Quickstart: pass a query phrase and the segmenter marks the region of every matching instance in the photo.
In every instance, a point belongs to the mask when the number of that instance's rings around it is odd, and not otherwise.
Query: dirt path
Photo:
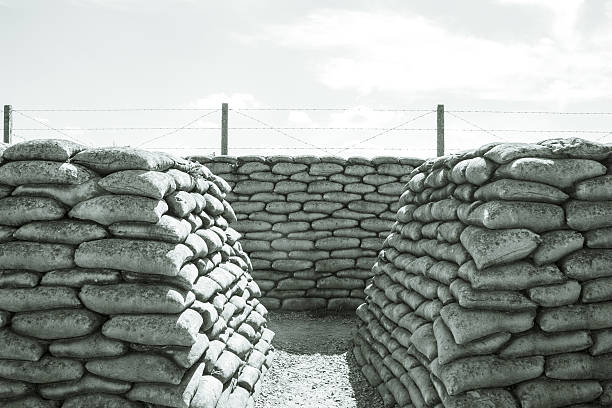
[[[262,385],[262,391],[256,402],[256,408],[279,408],[308,407],[339,408],[381,408],[383,404],[376,391],[369,386],[360,371],[350,351],[352,334],[357,325],[357,317],[353,314],[320,315],[310,312],[271,312],[268,317],[268,326],[277,334],[273,343],[276,349],[276,356],[271,369],[267,372]]]

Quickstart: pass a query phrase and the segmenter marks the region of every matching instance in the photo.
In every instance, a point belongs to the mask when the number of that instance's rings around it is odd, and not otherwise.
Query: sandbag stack
[[[272,361],[272,332],[266,328],[267,309],[257,299],[261,292],[251,277],[252,265],[238,242],[240,236],[229,224],[236,216],[225,198],[231,186],[200,164],[163,154],[123,147],[88,149],[67,140],[32,140],[5,148],[0,160],[0,380],[0,407],[202,407],[253,407],[259,381]]]
[[[372,159],[304,156],[243,156],[239,157],[223,156],[212,157],[192,156],[191,160],[197,160],[225,179],[234,188],[227,198],[232,204],[239,221],[231,225],[245,236],[241,243],[250,256],[255,270],[253,275],[263,292],[262,302],[270,309],[300,310],[325,308],[353,310],[363,302],[365,282],[372,276],[371,268],[394,220],[398,198],[410,172],[424,161],[412,158],[377,157]]]
[[[534,144],[489,144],[479,149],[429,160],[414,170],[400,200],[396,221],[373,268],[373,283],[366,288],[367,301],[356,310],[362,321],[355,336],[354,354],[370,384],[378,390],[388,406],[465,408],[504,407],[540,408],[612,406],[612,147],[575,138],[550,140]]]

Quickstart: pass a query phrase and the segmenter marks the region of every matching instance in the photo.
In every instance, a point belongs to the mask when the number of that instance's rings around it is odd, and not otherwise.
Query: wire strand
[[[338,151],[336,154],[338,154],[343,152],[354,148],[360,144],[367,142],[392,131],[414,121],[431,114],[435,111],[431,110],[423,114],[415,117],[392,128],[390,128],[382,132],[376,134],[372,136],[357,142],[354,144]]]
[[[506,140],[498,136],[494,133],[481,127],[480,126],[457,115],[452,112],[445,112],[448,113],[448,114],[478,129],[489,134],[502,141]]]
[[[474,110],[464,109],[462,110],[446,110],[446,112],[461,113],[480,113],[503,114],[524,114],[547,115],[612,115],[612,112],[573,112],[551,111],[518,111],[496,110]]]
[[[281,134],[294,140],[323,151],[327,153],[329,153],[329,151],[323,148],[317,146],[309,142],[305,141],[301,139],[288,134],[264,122],[249,115],[236,110],[234,112],[240,115],[250,119],[265,126],[268,126],[270,129],[275,131]]]
[[[86,146],[91,146],[91,143],[83,142],[82,142],[78,139],[68,134],[49,125],[37,119],[23,113],[19,111],[13,111],[24,117],[42,125],[54,131],[67,137],[71,140],[78,143],[88,145]]]
[[[184,126],[177,128],[172,131],[156,137],[148,140],[138,145],[137,146],[137,147],[141,147],[147,144],[160,139],[171,135],[176,133],[181,130],[186,128],[190,125],[214,113],[219,112],[219,109],[217,109],[200,116],[184,125]]]

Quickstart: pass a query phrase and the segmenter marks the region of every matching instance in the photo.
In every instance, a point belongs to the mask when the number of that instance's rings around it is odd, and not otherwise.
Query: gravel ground
[[[324,314],[316,312],[270,312],[268,316],[268,327],[276,333],[273,343],[276,349],[276,356],[271,368],[264,377],[261,392],[256,402],[256,408],[281,408],[304,407],[342,408],[383,408],[382,400],[375,390],[371,388],[361,373],[352,354],[352,335],[357,326],[358,318],[353,314]]]

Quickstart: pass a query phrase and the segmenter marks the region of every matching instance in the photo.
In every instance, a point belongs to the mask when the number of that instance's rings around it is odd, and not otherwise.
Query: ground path
[[[256,408],[285,408],[306,407],[337,408],[380,408],[384,405],[375,390],[370,387],[361,373],[352,354],[352,334],[357,326],[358,318],[352,313],[327,315],[315,312],[270,312],[268,319],[268,327],[276,333],[274,343],[276,356],[271,369],[267,372],[262,385],[262,390],[256,402]]]

